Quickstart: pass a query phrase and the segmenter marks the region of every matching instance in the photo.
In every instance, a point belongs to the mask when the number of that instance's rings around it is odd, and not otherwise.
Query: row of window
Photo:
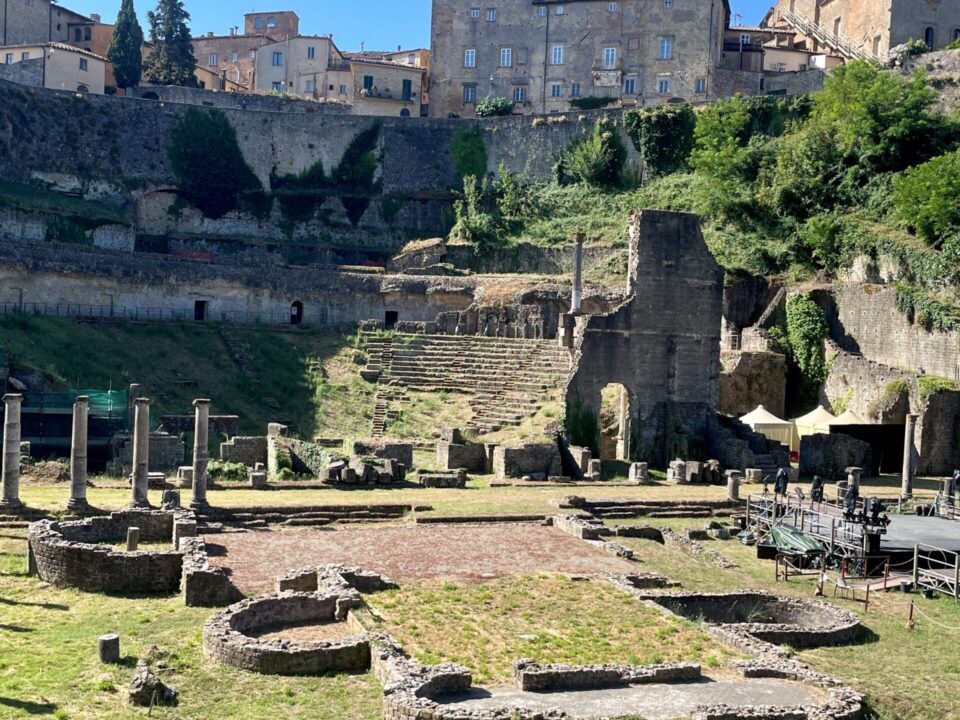
[[[661,95],[669,95],[671,91],[671,78],[667,76],[657,77],[657,93]],[[626,78],[623,83],[622,92],[623,96],[638,95],[636,78]],[[476,103],[477,89],[475,85],[463,85],[463,102],[469,104]],[[518,103],[523,103],[527,101],[527,87],[514,87],[513,92],[513,102]],[[563,98],[563,83],[555,82],[549,84],[549,98]],[[581,83],[570,83],[569,98],[576,98],[581,97]],[[695,93],[700,94],[706,94],[706,79],[700,78],[695,80]]]
[[[659,41],[659,60],[672,60],[674,38],[672,36],[660,36]],[[618,61],[618,49],[614,47],[603,48],[603,63],[605,69],[615,69]],[[561,44],[551,46],[550,65],[563,65],[565,56],[565,46]],[[513,50],[509,47],[500,47],[499,67],[513,67]],[[475,68],[477,61],[477,49],[469,48],[464,51],[464,68]]]
[[[15,60],[15,53],[8,53],[5,54],[4,63],[8,65],[14,64]],[[81,57],[79,60],[79,70],[84,71],[88,71],[88,59]],[[20,62],[25,62],[30,60],[30,54],[28,50],[20,53]]]
[[[489,22],[495,22],[497,18],[497,8],[487,8],[486,13],[486,20]],[[470,15],[471,19],[479,19],[481,16],[481,8],[470,8]],[[543,17],[548,15],[548,7],[544,5],[537,6],[537,12],[539,16]],[[619,8],[617,2],[609,2],[607,8],[608,12],[613,13],[617,13]],[[563,5],[556,5],[554,11],[555,15],[561,16],[566,14],[565,9]],[[673,6],[673,0],[663,0],[663,7],[670,10]]]

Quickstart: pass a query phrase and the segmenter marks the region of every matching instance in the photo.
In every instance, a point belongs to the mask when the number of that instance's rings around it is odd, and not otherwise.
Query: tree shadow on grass
[[[0,623],[0,632],[27,633],[33,632],[36,630],[33,628],[23,627],[21,626],[4,624]]]
[[[7,605],[13,605],[29,607],[35,607],[48,610],[54,610],[67,611],[71,608],[67,605],[52,603],[41,603],[27,602],[0,597],[0,604]]]
[[[53,703],[40,703],[28,701],[24,701],[0,696],[0,707],[4,706],[16,709],[29,715],[53,715],[57,708],[57,705]]]

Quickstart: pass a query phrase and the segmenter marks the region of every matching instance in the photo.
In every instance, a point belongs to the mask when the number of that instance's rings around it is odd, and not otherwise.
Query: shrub
[[[558,180],[564,184],[582,183],[598,187],[611,188],[622,187],[625,167],[626,150],[616,130],[605,120],[601,119],[596,122],[592,130],[573,142],[570,148],[562,152],[557,171]]]
[[[207,471],[209,480],[214,483],[227,482],[246,482],[248,478],[247,467],[241,463],[234,463],[218,461],[209,462]]]
[[[598,416],[590,407],[583,404],[581,400],[577,398],[567,404],[563,426],[568,440],[572,445],[591,449],[595,456],[599,456],[599,445],[600,428]]]
[[[572,98],[570,102],[571,107],[581,110],[593,110],[602,108],[616,102],[617,98],[605,96],[590,96],[586,97]]]
[[[893,179],[894,202],[898,216],[922,238],[931,245],[937,245],[944,236],[957,230],[960,225],[960,151],[954,151],[907,170]]]
[[[927,375],[923,375],[918,378],[918,393],[921,402],[925,402],[930,396],[938,392],[956,391],[960,389],[955,381],[945,378]]]
[[[455,135],[451,147],[451,154],[454,167],[462,179],[471,176],[477,178],[486,177],[488,160],[482,129],[478,127],[471,128],[459,128]]]
[[[642,157],[650,175],[661,175],[678,171],[685,167],[693,146],[696,118],[689,104],[673,105],[668,104],[629,111],[624,116],[625,128],[635,147]]]
[[[473,244],[475,251],[479,254],[490,248],[501,244],[502,229],[496,215],[486,207],[487,200],[486,193],[475,177],[469,176],[464,179],[463,195],[454,202],[456,222],[450,233],[451,239],[458,239]]]
[[[506,116],[512,114],[514,105],[512,101],[505,97],[488,97],[476,103],[475,110],[476,116],[480,118],[498,116]]]

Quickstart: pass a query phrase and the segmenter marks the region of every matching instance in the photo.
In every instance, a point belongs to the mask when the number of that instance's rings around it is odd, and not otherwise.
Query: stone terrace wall
[[[350,107],[340,103],[310,101],[287,96],[259,95],[247,93],[222,92],[203,89],[172,86],[156,86],[144,85],[139,87],[126,89],[127,99],[154,99],[146,96],[154,95],[161,102],[264,112],[302,113],[346,114],[350,113]]]
[[[831,335],[844,350],[861,353],[871,360],[894,367],[908,369],[917,373],[934,375],[960,381],[960,332],[945,333],[929,331],[918,325],[912,324],[896,307],[896,291],[892,287],[861,284],[845,284],[833,288],[832,297],[819,296],[820,301],[825,307],[831,328]]]

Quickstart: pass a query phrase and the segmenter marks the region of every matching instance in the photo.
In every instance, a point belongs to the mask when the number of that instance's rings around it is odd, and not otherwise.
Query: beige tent
[[[829,423],[837,418],[822,406],[818,406],[816,409],[809,413],[793,420],[794,430],[791,446],[792,451],[799,452],[801,438],[810,435],[818,433],[829,433]]]
[[[793,424],[777,417],[765,409],[763,405],[759,405],[755,410],[741,417],[740,421],[749,426],[756,432],[760,433],[772,440],[790,446],[793,434]]]
[[[827,424],[832,428],[836,426],[851,425],[859,425],[870,424],[869,422],[861,417],[852,410],[846,410],[846,411]]]

